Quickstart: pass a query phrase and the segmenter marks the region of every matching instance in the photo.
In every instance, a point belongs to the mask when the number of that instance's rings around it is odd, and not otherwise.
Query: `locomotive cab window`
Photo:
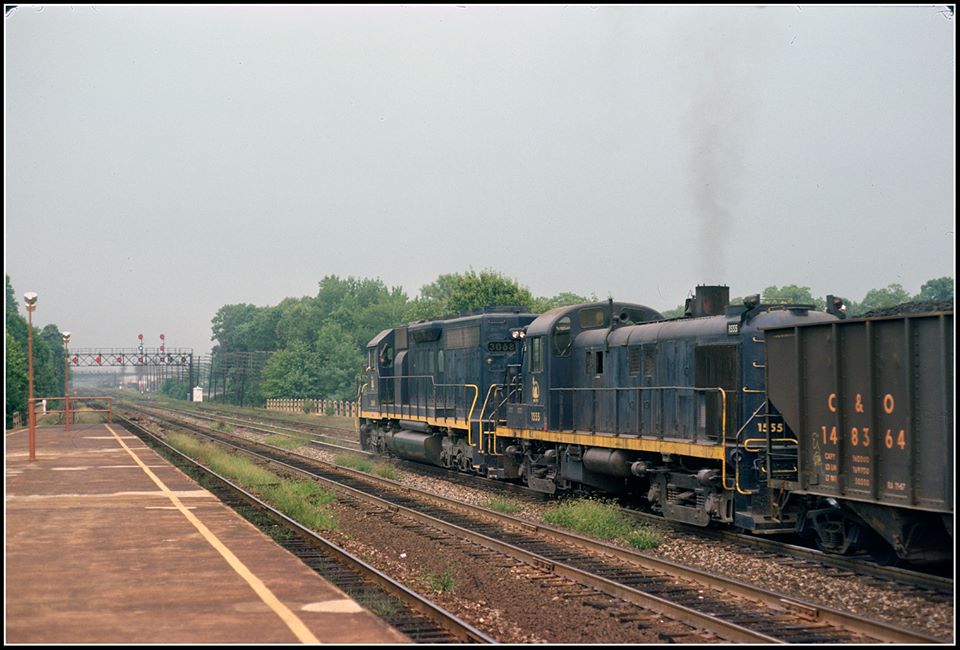
[[[602,307],[583,308],[579,313],[580,328],[585,329],[590,329],[606,326],[606,309]]]
[[[381,348],[380,355],[380,365],[383,367],[389,367],[392,365],[393,357],[393,349],[391,345],[386,345]]]
[[[541,372],[543,369],[543,337],[534,337],[531,342],[531,372]]]
[[[553,330],[553,341],[554,353],[558,356],[567,356],[569,355],[572,338],[571,333],[571,317],[565,316],[556,323]]]

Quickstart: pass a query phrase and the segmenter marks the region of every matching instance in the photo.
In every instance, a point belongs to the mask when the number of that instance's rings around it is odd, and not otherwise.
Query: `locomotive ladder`
[[[797,472],[798,442],[796,438],[789,437],[784,433],[782,416],[769,410],[769,401],[765,398],[758,408],[754,411],[737,433],[733,442],[734,458],[742,459],[745,452],[756,454],[755,467],[768,483],[771,478],[778,478],[795,481]],[[740,483],[740,459],[734,470],[734,486],[726,489],[733,489],[742,494],[753,494],[753,490],[744,489]],[[764,433],[762,437],[746,438],[745,433],[752,424],[761,421],[763,425],[757,428]],[[724,463],[729,457],[725,455]]]

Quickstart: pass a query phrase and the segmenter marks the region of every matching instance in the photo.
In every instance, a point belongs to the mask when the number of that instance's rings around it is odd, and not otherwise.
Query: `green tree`
[[[677,318],[683,316],[685,312],[685,305],[680,305],[676,307],[668,310],[660,312],[667,318]]]
[[[6,366],[5,370],[6,384],[6,425],[11,425],[13,411],[19,411],[25,415],[29,392],[28,337],[28,320],[19,314],[19,305],[9,275],[6,279],[5,346]],[[49,397],[62,396],[64,389],[63,375],[64,353],[61,334],[57,325],[49,324],[42,331],[32,327],[34,397]]]
[[[870,311],[892,307],[910,301],[911,297],[903,288],[900,284],[890,284],[886,288],[874,289],[868,291],[863,300],[859,305],[857,313],[862,314]]]
[[[27,322],[25,317],[20,315],[19,310],[19,302],[11,283],[10,276],[6,274],[6,297],[5,320],[6,331],[12,334],[17,341],[21,340],[26,341]]]
[[[26,353],[26,349],[19,344],[10,331],[5,331],[5,378],[6,428],[11,428],[13,420],[13,413],[18,412],[22,414],[24,423],[26,421],[26,406],[28,395],[28,373]]]
[[[781,288],[774,286],[767,287],[762,293],[762,302],[766,303],[781,304],[801,304],[812,305],[821,310],[825,309],[825,299],[821,298],[813,298],[810,287],[801,287],[797,285],[786,285]]]
[[[351,399],[356,397],[360,371],[365,357],[355,343],[352,336],[336,323],[327,323],[319,332],[315,346],[315,361],[318,371],[319,390],[315,395],[331,399]]]
[[[953,300],[954,296],[954,278],[947,276],[929,280],[922,285],[919,293],[914,299],[918,301],[944,301]]]
[[[64,373],[65,350],[62,339],[62,333],[56,325],[48,324],[38,334],[34,333],[35,361],[35,376],[37,380],[35,391],[38,396],[63,396],[65,387]],[[36,349],[39,342],[40,349]]]
[[[436,281],[421,288],[420,296],[411,304],[407,320],[435,319],[453,316],[466,311],[488,307],[511,305],[530,310],[534,304],[534,298],[528,289],[492,270],[485,270],[478,273],[472,270],[465,273],[440,275]]]
[[[261,391],[265,398],[288,398],[292,399],[313,398],[321,394],[320,369],[316,355],[307,344],[297,341],[288,347],[273,354],[264,366],[262,374],[263,380]]]
[[[184,400],[190,399],[190,389],[189,382],[185,381],[181,381],[175,378],[169,378],[164,381],[160,388],[160,393],[175,399]]]
[[[594,302],[598,302],[598,298],[593,293],[590,298],[570,292],[562,292],[552,297],[539,297],[535,299],[532,308],[532,312],[540,314],[555,308],[560,307]]]
[[[222,351],[242,351],[246,348],[238,333],[239,328],[252,319],[257,309],[253,304],[232,304],[221,307],[215,315],[212,321],[212,335],[211,340],[217,342],[217,347]]]
[[[277,342],[278,348],[288,348],[295,342],[307,344],[312,343],[324,320],[324,315],[320,306],[315,298],[309,297],[284,299],[277,307],[278,317],[276,328]]]

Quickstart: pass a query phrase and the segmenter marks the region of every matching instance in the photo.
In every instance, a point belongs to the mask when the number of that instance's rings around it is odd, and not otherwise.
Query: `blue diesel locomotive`
[[[945,478],[919,485],[917,465],[894,466],[893,452],[882,449],[891,438],[874,434],[874,452],[863,446],[863,429],[881,430],[885,399],[909,403],[910,392],[892,398],[886,375],[927,372],[920,367],[950,354],[953,315],[940,314],[940,336],[930,327],[923,342],[908,344],[924,350],[933,359],[884,361],[872,365],[849,416],[845,414],[858,364],[845,356],[847,335],[839,302],[828,296],[828,313],[806,305],[766,305],[753,296],[740,305],[728,305],[728,287],[698,287],[683,317],[670,319],[645,306],[614,301],[557,308],[540,315],[506,308],[384,330],[369,343],[366,380],[361,389],[358,428],[364,449],[501,479],[521,481],[533,489],[551,494],[583,489],[641,497],[666,518],[697,525],[726,524],[762,534],[808,532],[827,550],[850,553],[886,540],[886,548],[911,561],[940,561],[951,554],[952,508],[952,466]],[[899,427],[922,433],[926,442],[911,439],[909,446],[952,456],[952,407],[946,397],[942,403],[925,404],[926,416]],[[834,409],[830,427],[840,426],[813,452],[813,436],[797,434],[824,425],[802,417],[819,406],[807,374],[822,388],[831,376],[844,384],[823,394]],[[832,340],[834,356],[789,355],[808,334]],[[768,368],[768,333],[776,332],[778,368]],[[855,470],[870,488],[836,489]],[[864,402],[878,402],[869,424],[859,414]],[[861,448],[852,449],[845,433],[852,425]],[[824,365],[834,368],[826,376],[808,371]],[[906,486],[901,490],[882,488],[884,480]],[[770,397],[782,393],[783,407]]]

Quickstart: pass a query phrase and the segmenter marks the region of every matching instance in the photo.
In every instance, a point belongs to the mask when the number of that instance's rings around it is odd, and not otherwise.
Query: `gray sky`
[[[378,278],[413,297],[440,274],[493,268],[543,296],[569,291],[672,309],[699,283],[728,284],[735,296],[793,283],[860,301],[869,289],[897,282],[914,294],[927,279],[955,274],[955,19],[943,5],[858,7],[458,6],[21,6],[5,17],[5,268],[20,299],[26,290],[40,294],[34,323],[73,331],[72,347],[134,347],[141,332],[152,347],[165,332],[168,346],[210,350],[210,319],[223,304],[275,305],[285,297],[313,295],[325,274]]]

